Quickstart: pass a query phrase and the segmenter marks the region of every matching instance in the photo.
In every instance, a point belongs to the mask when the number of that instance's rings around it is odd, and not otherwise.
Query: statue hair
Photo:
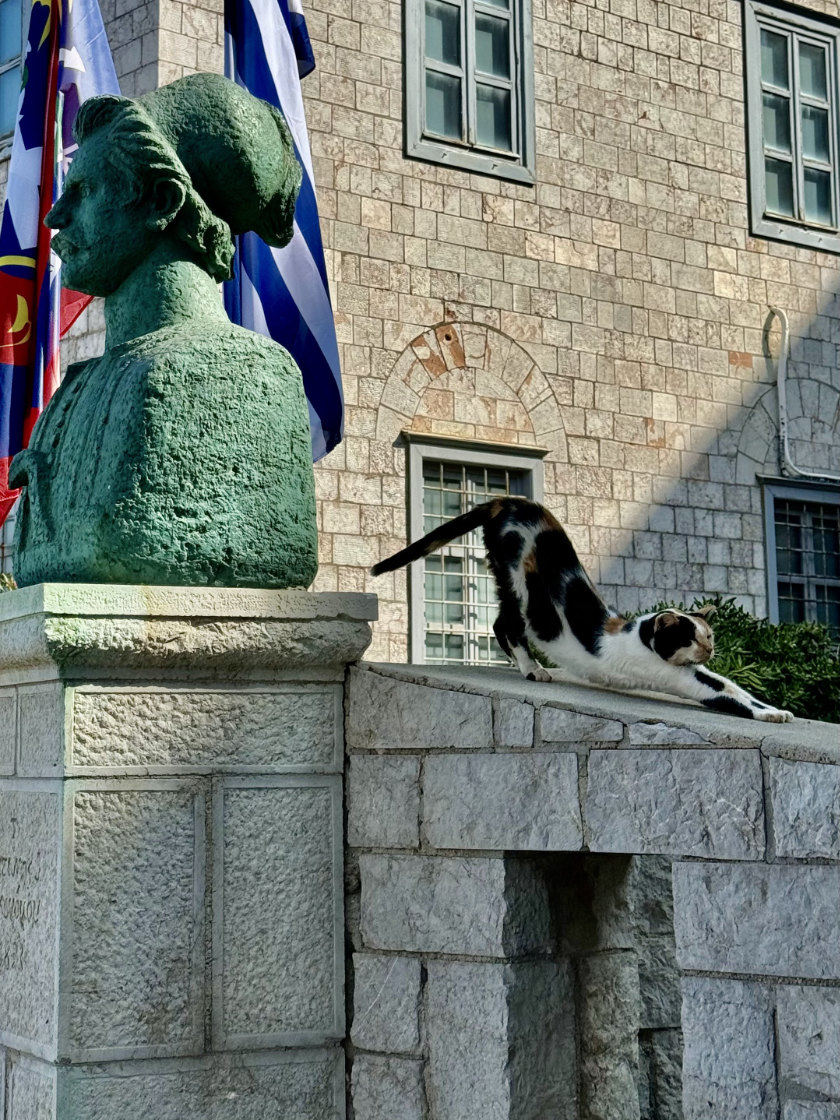
[[[185,192],[184,202],[169,228],[196,253],[203,268],[218,282],[230,278],[234,249],[229,225],[209,208],[195,188],[189,174],[174,149],[138,101],[113,95],[101,95],[87,100],[80,106],[73,129],[75,139],[79,144],[104,127],[110,128],[112,144],[109,151],[109,158],[124,177],[127,204],[141,204],[155,183],[163,179],[178,183]]]

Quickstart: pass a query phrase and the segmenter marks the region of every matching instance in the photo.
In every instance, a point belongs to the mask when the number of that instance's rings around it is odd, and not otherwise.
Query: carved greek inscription
[[[26,941],[21,935],[38,923],[42,910],[42,900],[31,896],[31,891],[40,881],[40,870],[36,859],[0,854],[0,973],[20,971],[26,967]]]

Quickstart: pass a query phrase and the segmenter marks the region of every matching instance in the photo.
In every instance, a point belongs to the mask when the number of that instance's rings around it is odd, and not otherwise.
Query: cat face
[[[674,610],[665,610],[654,616],[653,637],[652,645],[655,652],[665,660],[676,666],[705,664],[712,657],[714,650],[714,640],[712,631],[707,619],[714,611],[714,607],[704,607],[700,611],[691,613]]]

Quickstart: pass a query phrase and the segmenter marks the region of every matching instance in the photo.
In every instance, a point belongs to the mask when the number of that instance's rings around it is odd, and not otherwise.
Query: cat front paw
[[[526,679],[537,682],[550,683],[553,679],[550,671],[541,667],[539,667],[529,671],[526,675]]]
[[[754,718],[759,721],[775,723],[782,723],[791,722],[795,719],[793,713],[787,710],[771,708],[764,708],[753,712]]]

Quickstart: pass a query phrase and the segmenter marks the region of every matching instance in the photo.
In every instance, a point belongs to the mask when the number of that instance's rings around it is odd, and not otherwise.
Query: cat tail
[[[400,568],[442,547],[456,538],[462,536],[487,523],[498,508],[498,503],[494,501],[480,505],[465,513],[441,525],[420,539],[390,557],[379,562],[371,568],[371,574],[375,576]]]

